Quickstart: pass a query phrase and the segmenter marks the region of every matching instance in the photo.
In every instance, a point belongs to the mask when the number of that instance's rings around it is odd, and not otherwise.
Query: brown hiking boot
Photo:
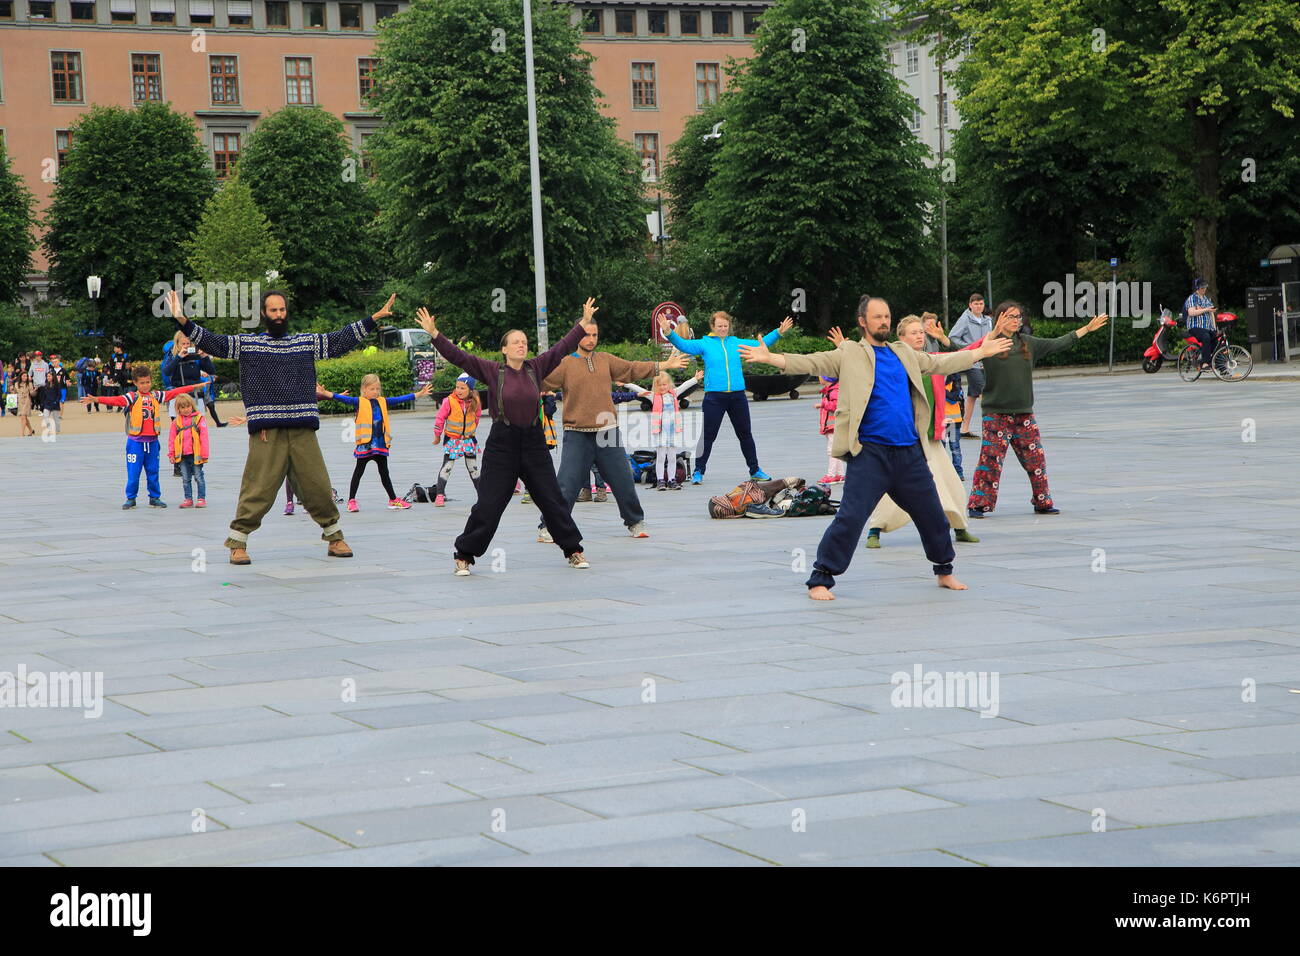
[[[247,565],[251,564],[251,560],[246,549],[242,548],[234,548],[230,550],[230,564],[235,565]]]
[[[342,538],[338,540],[329,542],[327,553],[328,556],[342,558],[349,558],[353,557],[353,553]]]

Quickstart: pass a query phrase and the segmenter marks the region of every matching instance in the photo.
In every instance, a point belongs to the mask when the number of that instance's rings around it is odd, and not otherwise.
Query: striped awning
[[[228,0],[227,5],[227,11],[229,16],[252,16],[252,4],[251,0]]]

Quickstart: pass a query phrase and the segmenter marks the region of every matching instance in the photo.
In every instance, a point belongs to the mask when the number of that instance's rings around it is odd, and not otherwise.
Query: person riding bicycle
[[[1195,281],[1195,291],[1185,301],[1182,317],[1186,323],[1188,336],[1196,340],[1200,350],[1200,359],[1203,367],[1209,368],[1213,356],[1219,345],[1217,326],[1214,315],[1214,306],[1207,294],[1208,290],[1208,281],[1198,277]]]

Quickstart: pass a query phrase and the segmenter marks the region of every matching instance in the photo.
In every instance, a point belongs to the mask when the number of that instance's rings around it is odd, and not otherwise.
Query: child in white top
[[[658,477],[657,490],[679,490],[681,486],[676,479],[676,467],[677,455],[685,449],[685,435],[679,397],[698,382],[696,378],[688,378],[675,388],[668,372],[661,372],[653,379],[653,391],[641,388],[634,383],[628,383],[627,387],[639,395],[652,398],[651,426],[652,444],[656,451],[655,473]]]

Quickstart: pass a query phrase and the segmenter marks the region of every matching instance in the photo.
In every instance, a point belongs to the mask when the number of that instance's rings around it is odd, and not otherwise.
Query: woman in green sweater
[[[1107,314],[1098,315],[1079,328],[1054,339],[1041,339],[1020,331],[1023,319],[1023,306],[1008,300],[999,304],[994,311],[993,337],[1006,337],[1012,340],[1011,350],[983,364],[987,381],[983,396],[983,437],[979,461],[973,476],[972,492],[967,505],[969,518],[982,518],[995,507],[1004,458],[1009,445],[1028,475],[1032,490],[1032,503],[1036,514],[1059,514],[1050,494],[1040,433],[1033,412],[1033,368],[1037,361],[1070,347],[1085,335],[1104,326],[1108,320]]]

